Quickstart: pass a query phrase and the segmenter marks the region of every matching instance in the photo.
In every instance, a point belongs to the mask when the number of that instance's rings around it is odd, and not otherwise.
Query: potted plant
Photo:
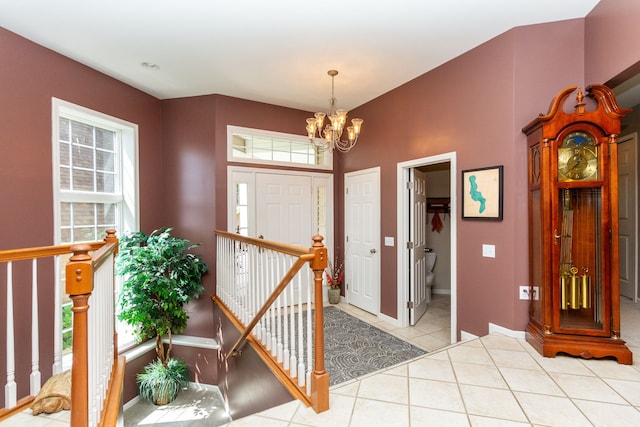
[[[335,264],[329,261],[325,273],[328,285],[328,299],[329,303],[334,304],[338,304],[340,300],[341,287],[344,277],[343,262],[339,262],[336,258]]]
[[[140,396],[148,399],[157,404],[167,404],[175,398],[179,390],[188,384],[189,376],[185,362],[171,358],[172,344],[172,335],[181,332],[186,328],[188,317],[184,306],[193,298],[198,298],[203,291],[201,280],[202,276],[207,270],[207,266],[199,256],[188,251],[199,245],[171,235],[171,228],[164,228],[147,235],[142,232],[135,232],[121,237],[119,251],[116,262],[117,271],[123,278],[119,302],[118,318],[132,327],[137,343],[154,337],[157,359],[145,367],[144,371],[138,374],[137,379]],[[168,335],[168,346],[164,346],[163,339],[164,335]]]

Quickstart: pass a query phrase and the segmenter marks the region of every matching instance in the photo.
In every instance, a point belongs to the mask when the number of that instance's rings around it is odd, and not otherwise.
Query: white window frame
[[[139,188],[139,174],[138,125],[121,119],[104,114],[54,97],[52,101],[52,146],[53,178],[53,207],[54,233],[53,240],[55,245],[64,244],[61,240],[61,217],[60,206],[62,202],[121,203],[116,220],[118,237],[140,229]],[[60,185],[60,170],[59,121],[60,117],[66,118],[103,128],[113,130],[118,133],[119,155],[117,193],[111,194],[106,193],[100,194],[90,192],[61,190]],[[116,326],[119,340],[118,345],[121,350],[134,344],[133,335],[127,331],[128,326],[116,320]],[[62,325],[55,330],[56,340],[62,343]],[[61,277],[56,277],[56,283],[60,283]],[[63,365],[67,364],[66,356]],[[57,304],[62,304],[60,299]]]
[[[278,166],[293,167],[311,169],[326,170],[330,171],[333,170],[333,153],[327,149],[322,155],[322,164],[314,164],[269,160],[246,157],[234,156],[233,147],[233,136],[236,134],[250,135],[254,137],[278,140],[288,140],[293,142],[312,145],[307,136],[298,135],[251,128],[227,125],[227,161],[236,163],[259,164]]]

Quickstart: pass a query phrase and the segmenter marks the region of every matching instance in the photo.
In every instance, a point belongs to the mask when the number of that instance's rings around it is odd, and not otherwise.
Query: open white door
[[[619,242],[620,294],[637,303],[638,297],[637,272],[637,195],[636,185],[637,179],[636,157],[637,132],[620,139],[618,150],[619,214]]]
[[[346,296],[349,303],[369,312],[377,315],[379,311],[380,273],[380,259],[379,255],[380,235],[380,167],[361,171],[345,174],[345,262]]]
[[[411,240],[408,245],[410,266],[411,266],[409,276],[410,283],[409,290],[409,317],[410,325],[414,326],[417,322],[427,310],[426,267],[426,251],[427,247],[426,240],[427,233],[426,226],[426,185],[426,173],[420,171],[414,168],[409,169],[410,179],[408,185],[410,209],[410,219],[409,223]]]

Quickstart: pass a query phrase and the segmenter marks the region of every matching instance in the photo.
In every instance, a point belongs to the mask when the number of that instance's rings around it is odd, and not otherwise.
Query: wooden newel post
[[[88,301],[93,289],[92,259],[88,253],[92,248],[87,245],[75,245],[70,248],[74,254],[66,265],[66,292],[70,297],[73,303],[73,352],[71,406],[71,426],[88,426],[88,319],[87,312],[89,307]]]
[[[314,360],[314,369],[311,376],[311,405],[315,412],[319,413],[329,409],[329,376],[325,369],[324,358],[324,341],[323,302],[323,294],[322,290],[323,274],[328,264],[328,256],[327,251],[322,242],[324,237],[317,235],[312,238],[314,242],[310,250],[315,255],[310,264],[314,274],[315,328],[314,335],[315,339]]]

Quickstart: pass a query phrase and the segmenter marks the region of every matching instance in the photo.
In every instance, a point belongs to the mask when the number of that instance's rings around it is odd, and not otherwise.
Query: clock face
[[[558,180],[563,181],[586,180],[593,180],[598,179],[598,160],[597,155],[598,151],[595,143],[595,139],[591,134],[581,131],[572,132],[565,137],[562,144],[558,149]]]

